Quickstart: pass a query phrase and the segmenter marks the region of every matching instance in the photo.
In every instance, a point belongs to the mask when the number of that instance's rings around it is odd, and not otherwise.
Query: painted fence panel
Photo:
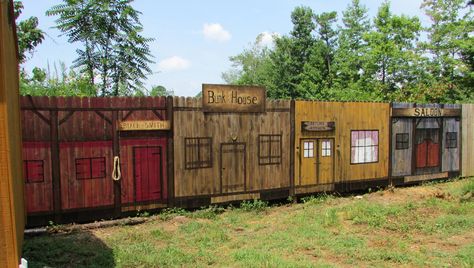
[[[474,104],[463,104],[462,107],[462,176],[465,177],[474,176]]]
[[[227,192],[237,193],[286,188],[290,187],[290,101],[281,100],[273,101],[267,101],[265,113],[203,113],[201,99],[180,97],[174,99],[173,129],[174,133],[174,185],[176,197],[223,195]],[[230,147],[234,152],[228,152]],[[241,144],[234,146],[229,144]]]
[[[143,199],[154,199],[159,194],[159,202],[165,202],[167,197],[167,140],[169,135],[160,130],[137,129],[123,130],[118,127],[123,122],[133,123],[137,121],[144,122],[162,122],[168,119],[166,98],[160,97],[134,98],[130,97],[100,98],[58,97],[28,97],[21,97],[23,123],[28,126],[24,131],[25,137],[24,155],[27,156],[27,171],[34,173],[41,167],[39,161],[43,161],[44,179],[41,184],[38,177],[36,184],[29,183],[25,186],[27,190],[28,212],[35,213],[54,212],[55,216],[65,212],[85,211],[83,209],[112,209],[136,200],[130,198],[129,193],[136,193],[136,189],[140,188],[146,190],[151,185],[146,180],[134,180],[133,174],[127,174],[127,165],[134,165],[132,156],[128,159],[127,138],[137,142],[136,146],[158,146],[159,155],[149,168],[154,172],[160,173],[159,180],[153,187],[161,189],[144,195]],[[122,181],[113,182],[114,156],[121,156],[120,148],[124,149],[122,166],[124,174]],[[145,185],[136,185],[136,181]],[[151,150],[151,156],[156,152]],[[125,143],[120,142],[124,137]]]

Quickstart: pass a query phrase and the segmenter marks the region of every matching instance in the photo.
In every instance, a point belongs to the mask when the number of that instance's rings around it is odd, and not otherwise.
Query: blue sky
[[[162,85],[180,96],[193,96],[200,92],[202,83],[222,83],[221,74],[232,66],[228,58],[239,53],[253,42],[259,33],[268,33],[287,34],[292,28],[290,17],[291,11],[297,6],[309,6],[317,13],[337,10],[339,18],[351,0],[254,0],[226,1],[209,0],[191,1],[177,0],[171,1],[149,0],[135,0],[133,7],[142,12],[141,21],[144,27],[144,36],[155,38],[151,48],[156,63],[152,65],[153,73],[146,82],[147,87],[154,85]],[[25,8],[20,19],[36,15],[39,19],[39,27],[46,32],[46,39],[36,50],[35,54],[22,67],[29,71],[36,66],[45,68],[49,65],[51,69],[61,61],[69,67],[76,56],[75,51],[79,45],[67,43],[67,37],[59,36],[60,32],[53,28],[55,17],[45,17],[45,11],[54,5],[62,2],[58,0],[22,0]],[[428,20],[419,8],[422,0],[398,0],[391,3],[393,13],[420,17],[423,24],[427,26]],[[360,0],[369,10],[369,16],[373,18],[382,1],[368,0]]]

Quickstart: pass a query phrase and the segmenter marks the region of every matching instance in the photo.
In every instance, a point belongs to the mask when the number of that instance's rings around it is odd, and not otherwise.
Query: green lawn
[[[356,266],[399,267],[427,266],[434,267],[474,267],[474,198],[464,198],[468,192],[474,192],[474,178],[440,183],[432,183],[414,187],[392,189],[370,193],[356,197],[337,197],[325,195],[306,198],[300,203],[266,207],[264,202],[246,202],[239,208],[225,209],[214,207],[190,213],[182,210],[170,210],[151,216],[149,222],[133,226],[119,226],[80,232],[25,238],[24,257],[28,259],[30,267],[169,267],[200,267],[207,266],[230,267],[352,267]]]

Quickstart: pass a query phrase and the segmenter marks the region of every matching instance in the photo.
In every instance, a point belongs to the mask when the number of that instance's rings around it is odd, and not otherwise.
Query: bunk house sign
[[[170,128],[170,122],[165,120],[144,120],[140,121],[123,121],[119,123],[119,130],[124,131],[148,130],[169,130]]]
[[[434,107],[433,108],[423,107],[419,107],[415,108],[393,108],[392,111],[392,116],[403,117],[453,117],[460,116],[461,114],[461,110],[459,109],[446,109]]]
[[[246,86],[216,85],[211,84],[203,84],[202,89],[202,106],[204,112],[229,112],[252,113],[260,113],[265,112],[266,93],[264,87]]]

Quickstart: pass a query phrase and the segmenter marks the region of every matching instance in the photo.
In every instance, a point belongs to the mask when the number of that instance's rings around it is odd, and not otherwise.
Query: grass
[[[441,267],[474,267],[474,200],[462,198],[474,190],[474,178],[439,183],[425,184],[421,186],[368,193],[359,198],[322,195],[304,198],[301,203],[272,206],[259,200],[244,202],[237,208],[224,208],[213,206],[192,212],[180,209],[168,209],[157,215],[150,215],[151,221],[137,226],[119,226],[65,235],[55,235],[25,238],[24,255],[28,260],[30,267],[201,267],[209,266],[228,267],[345,267],[374,266],[379,267],[418,266]]]

